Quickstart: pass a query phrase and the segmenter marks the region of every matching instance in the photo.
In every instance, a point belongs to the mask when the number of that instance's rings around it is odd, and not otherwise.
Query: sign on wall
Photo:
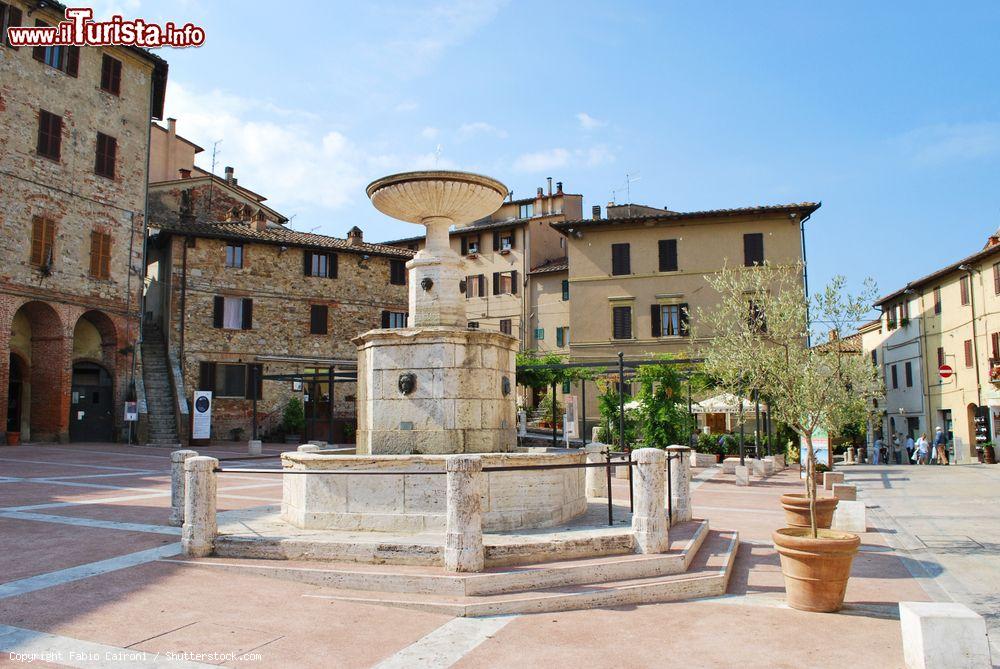
[[[194,391],[194,410],[192,422],[192,439],[210,439],[211,433],[211,425],[212,391]]]
[[[127,422],[134,422],[138,421],[138,405],[137,401],[125,401],[124,420]]]
[[[574,395],[564,395],[564,400],[565,412],[563,426],[564,434],[567,439],[574,438],[578,438],[577,417],[577,397]]]

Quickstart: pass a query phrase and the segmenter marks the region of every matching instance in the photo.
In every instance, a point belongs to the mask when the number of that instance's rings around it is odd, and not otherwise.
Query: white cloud
[[[556,148],[523,154],[514,161],[513,169],[522,172],[544,172],[574,164],[577,166],[594,167],[613,162],[616,158],[607,147],[601,146],[589,147],[591,148],[570,150],[563,148]]]
[[[436,139],[439,136],[440,132],[438,128],[430,126],[427,126],[422,129],[420,134],[422,138],[430,140]]]
[[[586,130],[593,130],[605,126],[606,122],[595,118],[584,112],[578,112],[576,117],[581,127]]]
[[[917,165],[928,166],[980,158],[1000,153],[1000,123],[992,122],[976,123],[940,124],[921,127],[908,132],[894,140]]]
[[[507,138],[507,132],[488,123],[480,121],[465,123],[458,128],[457,135],[460,140],[464,140],[469,139],[477,135],[491,135],[500,138]]]
[[[416,102],[411,100],[407,100],[399,103],[394,108],[396,112],[403,113],[407,112],[414,111],[419,108],[419,104]]]

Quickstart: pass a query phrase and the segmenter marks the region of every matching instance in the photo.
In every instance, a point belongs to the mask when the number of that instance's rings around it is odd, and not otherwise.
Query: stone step
[[[708,522],[700,520],[676,525],[670,531],[671,544],[669,553],[648,555],[635,554],[569,559],[515,567],[492,567],[481,573],[444,573],[440,567],[415,566],[411,567],[306,561],[240,560],[210,558],[197,563],[211,565],[223,570],[232,570],[320,586],[351,590],[474,596],[502,594],[548,588],[672,575],[685,572],[709,533]]]
[[[674,601],[720,596],[725,593],[739,543],[738,534],[732,531],[710,531],[685,572],[663,576],[644,577],[543,588],[492,595],[476,595],[375,591],[364,592],[345,588],[323,588],[311,596],[346,602],[388,606],[433,612],[456,616],[469,617],[538,613]]]

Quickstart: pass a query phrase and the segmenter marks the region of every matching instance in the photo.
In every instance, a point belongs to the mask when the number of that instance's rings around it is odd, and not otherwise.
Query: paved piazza
[[[179,560],[179,528],[169,527],[169,453],[162,449],[92,444],[0,448],[0,666],[77,666],[426,667],[612,667],[898,667],[903,664],[896,601],[955,598],[996,612],[998,524],[985,519],[992,511],[989,489],[995,490],[1000,468],[860,467],[845,469],[849,482],[858,482],[865,500],[877,507],[855,563],[844,612],[834,615],[801,613],[785,608],[778,559],[768,536],[783,520],[777,497],[800,486],[796,471],[789,470],[746,488],[735,488],[733,477],[716,468],[694,470],[694,516],[709,519],[713,528],[738,529],[742,543],[727,595],[706,600],[558,613],[474,619],[327,599],[319,587],[219,568],[208,561]],[[219,480],[219,509],[226,510],[272,504],[281,499],[279,478],[264,474],[225,474]],[[202,450],[215,457],[240,455],[233,446]],[[615,494],[627,499],[627,482],[615,480]]]

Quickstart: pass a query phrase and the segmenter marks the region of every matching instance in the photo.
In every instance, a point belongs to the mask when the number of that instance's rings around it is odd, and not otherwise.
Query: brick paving
[[[627,667],[689,666],[694,667],[900,667],[902,663],[896,601],[931,599],[907,568],[902,555],[876,531],[864,534],[842,615],[807,614],[784,608],[781,573],[769,534],[783,523],[777,496],[800,487],[796,471],[789,470],[747,488],[735,488],[732,476],[695,470],[694,516],[708,518],[716,529],[737,529],[743,541],[726,596],[709,600],[518,616],[500,620],[455,619],[442,614],[307,597],[319,587],[248,574],[184,566],[169,560],[179,552],[177,528],[169,528],[169,451],[87,443],[83,445],[28,445],[0,449],[0,647],[0,666],[21,666],[24,662],[6,653],[13,647],[54,653],[52,666],[97,666],[69,655],[74,650],[145,652],[149,666],[184,666],[167,652],[201,653],[190,666],[221,663],[227,666],[444,667],[550,666]],[[241,474],[220,478],[219,509],[246,508],[280,501],[281,489],[272,475]],[[216,457],[242,454],[236,444],[201,450]],[[614,480],[615,495],[627,499],[627,480]],[[132,666],[138,656],[122,656],[123,666]]]

